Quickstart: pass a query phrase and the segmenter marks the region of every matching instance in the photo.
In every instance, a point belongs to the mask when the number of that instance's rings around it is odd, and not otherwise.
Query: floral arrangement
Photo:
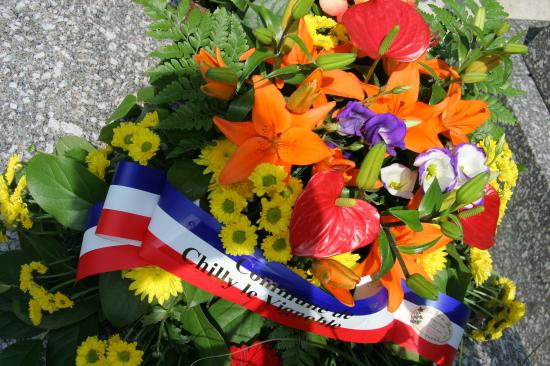
[[[444,1],[445,8],[431,7],[431,14],[418,10],[414,1],[388,0],[355,1],[329,0],[250,1],[246,0],[191,1],[137,0],[152,20],[149,36],[170,41],[151,54],[160,64],[147,71],[151,85],[123,99],[93,144],[73,135],[59,139],[52,154],[38,152],[26,163],[13,154],[0,178],[0,242],[17,233],[21,248],[0,255],[0,337],[17,340],[0,353],[0,364],[51,365],[241,365],[432,364],[451,364],[463,336],[482,342],[498,339],[525,314],[525,305],[516,299],[515,283],[493,271],[490,251],[519,172],[501,127],[516,121],[499,99],[521,94],[507,82],[513,65],[509,55],[527,52],[518,35],[508,37],[507,15],[496,0]],[[382,327],[353,328],[346,320],[371,314],[393,320]],[[237,286],[234,275],[240,273],[268,288],[264,294]],[[288,301],[276,307],[271,297],[276,288]],[[316,309],[301,314],[290,307],[291,298],[296,304]],[[216,253],[214,265],[202,253]],[[237,263],[232,272],[221,263]],[[333,309],[331,323],[325,309]],[[313,318],[314,311],[327,317]]]

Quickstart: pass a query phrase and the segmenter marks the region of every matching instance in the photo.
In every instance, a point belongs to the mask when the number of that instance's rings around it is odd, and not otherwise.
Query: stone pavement
[[[3,0],[0,15],[0,170],[10,154],[16,152],[29,156],[27,149],[31,146],[50,152],[56,139],[70,132],[94,140],[105,120],[124,96],[146,85],[145,70],[155,62],[145,56],[157,45],[145,35],[147,25],[140,7],[128,1],[112,0]],[[527,302],[527,315],[513,332],[507,332],[503,340],[482,346],[467,344],[463,365],[550,365],[550,342],[545,343],[527,360],[528,355],[549,335],[549,317],[545,301],[549,293],[549,215],[548,188],[550,149],[548,130],[549,113],[544,103],[544,82],[540,75],[549,75],[543,69],[549,65],[548,46],[549,29],[541,32],[544,22],[514,22],[514,29],[530,29],[526,39],[535,47],[526,58],[518,57],[512,83],[528,91],[526,95],[508,102],[520,121],[519,128],[512,128],[506,133],[517,160],[529,168],[521,177],[498,235],[498,244],[493,251],[495,268],[518,282],[518,297]],[[543,19],[550,0],[538,1],[524,1],[516,3],[538,4],[540,17],[535,19]],[[524,6],[529,12],[537,7]]]

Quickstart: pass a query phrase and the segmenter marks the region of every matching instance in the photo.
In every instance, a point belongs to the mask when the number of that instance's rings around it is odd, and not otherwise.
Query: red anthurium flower
[[[243,345],[239,347],[237,346],[230,346],[229,350],[231,353],[231,362],[230,366],[282,366],[282,363],[276,351],[267,344],[256,341],[250,346]]]
[[[486,250],[495,244],[495,237],[499,214],[500,200],[498,194],[492,186],[486,184],[485,189],[484,204],[483,202],[484,211],[481,213],[468,218],[460,218],[463,230],[464,237],[463,238],[464,243],[482,250]]]
[[[380,228],[380,217],[375,207],[364,201],[351,199],[339,199],[345,184],[343,175],[338,171],[324,171],[314,175],[297,201],[292,216],[290,230],[290,239],[293,255],[320,258],[324,258],[351,251],[369,244],[375,240]]]
[[[381,57],[390,58],[398,61],[409,62],[419,59],[428,48],[430,43],[431,35],[429,28],[421,16],[413,6],[400,0],[373,0],[353,6],[347,10],[343,16],[342,20],[354,45],[373,59],[377,59]],[[379,54],[380,47],[384,39],[397,24],[400,29],[384,56]]]

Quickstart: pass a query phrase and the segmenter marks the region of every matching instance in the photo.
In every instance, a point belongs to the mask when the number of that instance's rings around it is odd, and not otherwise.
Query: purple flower
[[[369,109],[358,102],[354,101],[348,103],[344,109],[338,115],[338,122],[340,125],[339,133],[343,135],[354,135],[359,137],[363,137],[362,131],[361,131],[363,127],[368,120],[376,115],[376,114]]]
[[[419,167],[419,173],[418,178],[425,193],[428,189],[436,177],[440,188],[443,192],[448,192],[453,189],[456,183],[456,176],[454,167],[452,163],[452,158],[449,150],[440,148],[432,148],[418,155],[413,165]]]
[[[485,165],[486,161],[486,156],[483,150],[475,145],[467,143],[456,145],[453,152],[452,162],[456,172],[457,180],[456,188],[460,187],[472,178],[481,173],[490,171],[488,167]]]
[[[405,148],[404,138],[407,132],[407,129],[405,123],[395,115],[390,113],[381,113],[383,114],[378,114],[371,118],[364,126],[362,130],[364,139],[369,145],[373,145],[383,141],[387,146],[387,152],[394,156],[396,155],[394,148],[406,149]]]

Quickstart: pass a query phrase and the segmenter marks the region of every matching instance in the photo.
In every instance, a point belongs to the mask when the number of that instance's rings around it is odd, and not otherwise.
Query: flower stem
[[[370,67],[368,71],[367,75],[365,79],[365,83],[368,83],[373,75],[376,68],[380,60],[380,58],[379,58],[375,60],[375,61]]]
[[[48,275],[42,275],[36,277],[39,279],[49,279],[62,277],[73,274],[77,271],[73,269],[73,270],[61,273]]]
[[[82,296],[94,291],[98,290],[98,287],[96,286],[76,293],[71,296],[71,299],[74,300],[78,298],[82,297]]]
[[[406,278],[410,277],[410,274],[400,253],[398,249],[395,241],[393,235],[392,235],[390,230],[384,227],[384,231],[388,240],[388,242],[392,251],[392,252],[398,261],[401,267]]]
[[[49,291],[53,293],[53,292],[62,288],[66,286],[66,285],[73,284],[74,286],[75,281],[76,280],[72,279],[65,282],[59,284],[51,288]]]

